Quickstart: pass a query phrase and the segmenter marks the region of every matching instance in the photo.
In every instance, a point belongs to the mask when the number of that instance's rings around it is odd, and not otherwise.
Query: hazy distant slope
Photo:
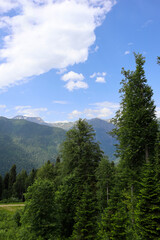
[[[95,118],[94,119],[88,120],[88,123],[92,125],[95,131],[96,135],[96,140],[100,142],[101,149],[103,150],[105,154],[109,156],[110,160],[115,160],[115,158],[114,153],[116,149],[114,145],[118,142],[107,132],[110,132],[114,127],[115,126],[111,123],[101,119]]]
[[[55,159],[58,153],[59,146],[65,138],[65,133],[66,133],[63,129],[52,127],[42,125],[31,122],[24,120],[8,119],[0,116],[0,174],[3,174],[9,170],[11,166],[15,163],[19,172],[23,168],[29,171],[34,167],[36,168],[42,165],[46,161]]]

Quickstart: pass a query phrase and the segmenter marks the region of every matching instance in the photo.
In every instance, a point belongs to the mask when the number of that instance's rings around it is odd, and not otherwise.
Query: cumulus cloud
[[[87,61],[89,48],[94,44],[96,38],[94,30],[101,24],[106,15],[112,8],[116,1],[114,0],[54,0],[56,1],[48,0],[0,0],[0,10],[3,15],[0,21],[0,27],[3,28],[5,35],[2,46],[3,46],[0,50],[1,61],[0,68],[0,89],[17,84],[21,81],[30,77],[42,74],[54,68],[57,69],[63,69],[71,65]],[[14,14],[10,15],[8,14],[11,9]],[[84,83],[78,84],[77,88],[80,85],[84,87]]]
[[[97,77],[96,80],[96,82],[101,83],[105,83],[106,81],[104,77]]]
[[[16,114],[19,115],[23,115],[29,117],[39,117],[41,113],[46,112],[47,112],[48,109],[46,108],[33,108],[30,106],[16,106],[14,109],[16,110]]]
[[[72,119],[80,117],[82,114],[83,113],[77,110],[75,110],[71,112],[68,116],[71,120]]]
[[[81,74],[71,71],[63,75],[61,79],[66,82],[68,83],[64,86],[70,91],[73,91],[75,89],[79,89],[81,88],[86,89],[88,88],[88,84],[82,80],[84,80],[84,78],[83,74],[79,73]]]
[[[75,119],[79,117],[86,118],[103,118],[107,119],[108,118],[112,118],[117,110],[119,109],[119,105],[118,103],[114,103],[105,101],[106,102],[99,102],[91,104],[89,105],[93,105],[93,108],[87,108],[82,111],[75,110],[71,112],[68,116],[71,120],[72,119],[76,118]]]
[[[101,72],[103,73],[98,72],[96,73],[92,73],[94,74],[90,75],[90,78],[96,78],[95,81],[95,82],[100,83],[105,83],[106,82],[105,77],[107,74],[106,72]]]

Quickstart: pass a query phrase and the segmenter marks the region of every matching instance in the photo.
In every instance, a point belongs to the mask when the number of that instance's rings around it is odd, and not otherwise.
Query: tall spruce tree
[[[145,62],[144,57],[140,54],[135,54],[136,67],[136,71],[126,71],[122,68],[122,74],[124,75],[125,79],[121,81],[122,87],[120,90],[122,100],[120,104],[120,109],[117,113],[113,121],[116,127],[113,131],[113,135],[119,140],[118,149],[117,151],[121,159],[127,167],[135,172],[141,168],[145,162],[148,162],[149,158],[153,155],[154,151],[154,147],[156,139],[158,127],[155,112],[155,107],[153,99],[152,101],[153,92],[151,88],[147,83],[143,66]]]
[[[116,138],[119,142],[117,148],[117,152],[120,158],[120,164],[124,174],[126,175],[122,178],[124,179],[126,178],[126,184],[127,190],[130,195],[131,202],[132,206],[130,208],[129,221],[132,226],[132,232],[134,232],[135,226],[135,197],[138,193],[140,188],[139,185],[140,178],[140,174],[145,163],[149,163],[149,159],[153,159],[155,144],[157,136],[158,126],[155,111],[155,107],[153,99],[152,101],[153,92],[151,88],[147,83],[147,80],[145,76],[144,65],[145,61],[144,57],[140,54],[135,54],[136,67],[135,71],[126,71],[122,68],[122,73],[125,77],[121,83],[122,86],[120,90],[121,95],[121,99],[120,108],[117,112],[113,122],[116,126],[112,133]]]
[[[160,64],[160,57],[157,57],[157,63]]]
[[[69,189],[72,193],[70,204],[71,205],[67,204],[68,209],[72,210],[70,217],[75,220],[72,222],[73,226],[68,226],[71,231],[74,229],[73,239],[77,239],[81,240],[88,239],[95,239],[95,226],[97,210],[96,202],[94,201],[95,204],[92,204],[92,200],[96,197],[96,179],[95,172],[99,162],[102,156],[102,153],[100,149],[99,144],[95,142],[95,134],[93,128],[84,120],[80,119],[73,128],[67,132],[66,140],[63,144],[61,152],[63,163],[63,177],[69,179],[70,179],[72,188]],[[87,224],[84,218],[84,212],[79,210],[82,208],[87,214]],[[65,180],[64,182],[63,190],[68,189],[68,186],[65,187]],[[86,230],[86,223],[88,227],[90,224],[90,231]],[[85,233],[85,237],[82,233],[84,229]],[[64,197],[68,191],[63,193]],[[86,209],[86,203],[89,204]],[[66,227],[67,226],[64,221],[63,223]],[[74,202],[74,208],[72,207]],[[81,226],[81,229],[78,227]]]

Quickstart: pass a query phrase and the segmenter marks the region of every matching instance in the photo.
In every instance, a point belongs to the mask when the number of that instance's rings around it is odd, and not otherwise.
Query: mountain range
[[[17,168],[17,172],[20,172],[23,168],[29,172],[33,168],[37,168],[41,166],[45,162],[49,160],[55,162],[59,152],[60,145],[65,139],[66,131],[73,127],[76,122],[68,122],[50,123],[44,122],[41,118],[20,116],[17,116],[12,119],[9,119],[4,117],[0,117],[0,174],[3,175],[10,169],[13,164],[16,164]],[[104,120],[98,119],[91,119],[86,121],[93,126],[95,133],[96,141],[100,142],[101,149],[103,150],[106,155],[108,155],[110,160],[115,160],[114,154],[116,141],[107,133],[113,129],[113,124]]]

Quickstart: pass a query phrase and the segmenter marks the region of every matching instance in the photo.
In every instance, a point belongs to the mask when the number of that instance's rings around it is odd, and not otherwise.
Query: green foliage
[[[101,212],[107,207],[108,201],[110,198],[110,193],[112,189],[114,184],[115,170],[114,163],[109,161],[107,157],[106,158],[102,158],[100,162],[99,163],[98,167],[96,171],[97,185],[97,195],[99,208]]]
[[[37,178],[52,180],[55,178],[55,172],[54,165],[52,163],[49,162],[45,163],[39,170],[38,168],[37,174]]]
[[[39,179],[35,181],[33,185],[29,187],[27,193],[25,194],[26,202],[24,210],[24,213],[22,217],[22,229],[25,228],[28,232],[28,234],[32,236],[33,235],[37,237],[41,237],[43,239],[48,239],[52,236],[56,236],[57,232],[57,220],[56,216],[57,214],[56,212],[57,210],[54,199],[55,192],[53,183],[50,181],[46,179],[40,180],[42,179]]]
[[[160,57],[157,57],[157,63],[160,64]]]
[[[18,226],[17,228],[16,222],[15,222],[12,214],[6,211],[0,209],[0,239],[3,240],[8,240],[12,239],[13,240],[17,240],[17,239],[16,235],[18,231]]]
[[[156,172],[155,172],[153,164],[149,163],[145,165],[143,172],[143,177],[141,183],[141,188],[139,196],[139,200],[137,205],[136,218],[136,222],[138,230],[139,233],[142,238],[142,240],[156,239],[158,240],[160,235],[160,193],[159,182],[156,177]]]
[[[73,232],[72,239],[77,240],[94,240],[96,237],[96,230],[97,212],[98,214],[97,208],[97,204],[96,197],[93,193],[91,187],[87,185],[85,185],[84,188],[84,190],[81,197],[80,196],[79,204],[76,208],[76,211],[74,219],[75,221],[74,228]]]
[[[55,202],[56,201],[58,208],[58,215],[60,230],[60,239],[64,239],[66,238],[68,239],[72,234],[73,228],[74,222],[75,224],[74,218],[76,209],[77,201],[78,201],[77,196],[77,191],[75,187],[76,183],[75,176],[74,174],[70,174],[64,178],[62,183],[59,187],[57,192],[56,190]]]
[[[33,184],[36,177],[37,172],[38,171],[33,168],[31,172],[29,174],[25,182],[26,186],[26,189]]]
[[[101,220],[99,224],[99,228],[98,237],[99,240],[118,240],[116,239],[126,240],[127,217],[127,211],[126,206],[122,199],[122,195],[117,188],[114,188],[111,198],[108,203],[108,206],[104,211],[102,215]]]

